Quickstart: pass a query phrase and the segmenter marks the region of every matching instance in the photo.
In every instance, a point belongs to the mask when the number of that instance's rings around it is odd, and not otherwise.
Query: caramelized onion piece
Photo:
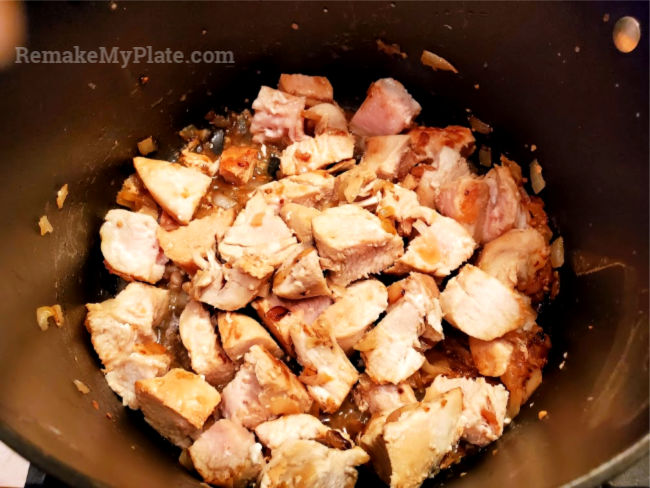
[[[438,70],[449,71],[457,74],[458,70],[449,62],[445,59],[427,50],[423,50],[420,60],[422,64],[430,67],[436,71]]]
[[[557,268],[561,267],[564,263],[564,243],[562,237],[559,237],[552,242],[550,249],[550,256],[551,264],[553,268]]]
[[[68,184],[64,184],[58,191],[57,193],[56,202],[58,209],[62,209],[65,201],[68,195]]]
[[[78,390],[80,392],[83,394],[88,394],[90,391],[89,387],[84,383],[81,381],[77,379],[76,378],[73,382],[75,386]]]
[[[56,304],[52,306],[44,306],[36,308],[36,314],[37,322],[40,328],[44,331],[48,329],[49,325],[49,318],[53,318],[54,321],[57,327],[62,327],[64,320],[62,309],[60,305]]]
[[[542,168],[538,161],[534,160],[530,165],[530,175],[531,185],[533,190],[535,194],[539,194],[543,190],[546,185],[546,183],[542,175]]]
[[[53,228],[48,218],[44,215],[39,219],[38,223],[40,230],[41,237],[49,233],[53,232]]]

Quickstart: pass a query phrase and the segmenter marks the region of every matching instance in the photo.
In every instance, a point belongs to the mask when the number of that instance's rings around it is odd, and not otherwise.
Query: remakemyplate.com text
[[[30,50],[25,47],[16,47],[16,63],[49,64],[118,64],[124,69],[130,64],[179,64],[183,63],[194,64],[204,63],[209,64],[231,64],[235,63],[233,51],[223,50],[191,51],[189,55],[182,51],[167,48],[163,50],[152,49],[152,46],[134,47],[130,49],[123,49],[116,47],[109,48],[102,46],[95,50],[82,50],[79,46],[75,46],[70,50],[61,51],[49,50]]]

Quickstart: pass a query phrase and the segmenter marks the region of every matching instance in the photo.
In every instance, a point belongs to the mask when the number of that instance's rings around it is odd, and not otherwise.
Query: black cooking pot
[[[84,303],[105,299],[115,290],[116,280],[103,269],[97,230],[124,177],[129,174],[136,141],[153,134],[161,142],[157,157],[170,158],[181,142],[174,132],[213,109],[248,107],[261,84],[275,85],[281,71],[328,75],[340,101],[351,106],[359,103],[371,81],[389,75],[401,80],[423,106],[424,124],[467,123],[467,108],[496,129],[485,143],[527,166],[536,157],[542,164],[548,187],[541,193],[568,250],[560,296],[542,315],[539,322],[551,333],[554,347],[542,386],[499,441],[461,466],[445,483],[454,486],[591,486],[611,476],[648,451],[648,37],[630,55],[618,52],[611,41],[614,22],[623,15],[635,16],[648,36],[648,3],[320,3],[55,3],[27,5],[28,47],[35,51],[150,46],[155,50],[231,50],[235,64],[19,64],[0,73],[1,223],[0,439],[49,472],[75,486],[196,487],[200,483],[176,463],[176,452],[143,422],[140,413],[125,410],[107,386],[83,326]],[[41,332],[35,322],[36,307],[62,303],[66,319],[65,327]],[[423,47],[445,57],[457,67],[460,73],[436,72],[418,62]],[[376,39],[399,44],[407,59],[377,50]],[[71,192],[60,212],[54,205],[55,190],[67,182]],[[47,213],[55,233],[40,238],[36,221]],[[92,391],[82,396],[71,380],[80,378]],[[376,486],[376,480],[363,473],[359,486]],[[540,410],[549,412],[544,420],[537,419]]]

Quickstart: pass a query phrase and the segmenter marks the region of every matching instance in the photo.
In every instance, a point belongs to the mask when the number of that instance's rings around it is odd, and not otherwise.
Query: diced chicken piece
[[[418,220],[431,224],[437,213],[432,209],[421,205],[415,192],[407,189],[401,186],[386,182],[382,182],[380,190],[381,197],[377,205],[375,213],[382,218],[391,219],[396,225],[401,235],[408,236],[412,233],[413,223]]]
[[[332,303],[332,299],[327,296],[322,296],[300,300],[284,300],[272,294],[265,298],[260,298],[252,303],[253,307],[262,321],[269,329],[273,335],[280,343],[284,349],[289,355],[295,356],[290,334],[291,328],[296,324],[302,324],[311,325],[322,312]]]
[[[463,403],[462,420],[462,438],[468,442],[483,447],[502,436],[508,398],[508,391],[501,385],[492,385],[486,382],[484,378],[450,378],[440,375],[435,378],[433,384],[427,389],[425,400],[459,388],[462,390]]]
[[[248,146],[230,146],[225,149],[221,155],[219,169],[219,175],[227,182],[239,186],[246,184],[252,178],[255,167],[259,161],[259,154],[256,148]]]
[[[282,152],[280,167],[283,176],[300,174],[321,169],[330,164],[351,158],[354,152],[354,137],[348,133],[342,132],[337,133],[325,133],[311,137],[307,137],[290,145]]]
[[[425,319],[437,306],[438,289],[432,277],[418,273],[411,273],[407,278],[392,285],[389,291],[389,299],[392,303],[389,307],[385,317],[354,347],[362,353],[367,373],[378,384],[390,383],[399,384],[418,370],[424,362],[425,358],[421,351],[419,337],[426,329]],[[391,299],[396,289],[400,289],[396,301]]]
[[[376,414],[385,412],[389,413],[405,405],[417,402],[413,389],[406,383],[402,383],[398,385],[380,385],[376,383],[366,374],[362,374],[359,378],[359,382],[353,391],[354,401],[360,411],[372,414]]]
[[[213,159],[206,154],[194,152],[188,149],[181,150],[181,155],[178,160],[178,163],[190,168],[198,170],[211,177],[215,176],[219,167],[219,162],[216,157]]]
[[[267,203],[279,209],[283,205],[290,203],[294,203],[310,207],[315,207],[330,201],[333,197],[334,191],[335,178],[331,175],[324,171],[315,171],[287,177],[268,183],[259,187],[258,192],[263,196]]]
[[[505,373],[514,351],[514,344],[506,338],[516,332],[511,332],[502,337],[488,341],[484,341],[473,337],[469,337],[469,345],[473,361],[478,371],[481,375],[493,377],[499,377]]]
[[[177,221],[182,224],[187,224],[191,220],[200,201],[211,183],[210,177],[195,169],[164,161],[138,157],[134,157],[134,163],[135,169],[146,187],[158,204]]]
[[[136,399],[144,414],[146,421],[164,437],[179,447],[188,448],[198,436],[205,422],[220,402],[220,396],[217,390],[196,374],[178,368],[171,370],[163,377],[140,380],[135,383]]]
[[[256,272],[262,273],[254,277],[251,273],[252,269],[246,265],[247,259],[237,261],[233,267],[224,266],[223,270],[225,281],[223,287],[211,297],[209,303],[204,296],[203,301],[221,310],[229,311],[233,311],[244,307],[262,292],[273,269],[271,266],[265,264],[260,267],[255,265]]]
[[[149,215],[155,219],[158,219],[160,211],[156,203],[144,186],[141,180],[137,174],[132,174],[124,181],[122,186],[116,197],[116,202],[120,205],[124,206],[135,212],[142,213]]]
[[[88,312],[85,321],[86,328],[90,333],[93,346],[106,370],[110,370],[115,362],[123,358],[132,352],[135,344],[146,344],[154,342],[156,338],[153,328],[161,322],[168,308],[169,300],[169,291],[140,283],[131,283],[114,298],[97,304],[86,304]]]
[[[291,337],[298,361],[304,367],[299,379],[307,386],[309,393],[323,411],[330,413],[337,411],[358,379],[358,373],[332,335],[330,331],[317,323],[310,326],[303,324],[294,325],[291,330]]]
[[[314,123],[314,134],[318,135],[331,132],[334,133],[347,132],[348,128],[347,121],[344,113],[342,109],[333,103],[320,103],[303,112],[305,119]]]
[[[344,286],[353,281],[384,270],[403,254],[403,242],[391,226],[387,229],[381,219],[356,205],[347,204],[337,207],[329,208],[312,220],[313,233],[323,267],[332,271],[331,279],[336,285]]]
[[[490,198],[484,216],[478,240],[482,243],[486,243],[498,237],[507,231],[514,227],[520,212],[520,194],[511,173],[506,167],[500,166],[496,166],[486,174],[485,179],[488,185]]]
[[[318,254],[312,246],[297,245],[293,253],[278,269],[274,276],[273,283],[273,292],[280,297],[288,299],[301,299],[330,294],[321,266]]]
[[[285,144],[301,140],[304,136],[302,112],[305,106],[305,98],[294,96],[266,86],[262,86],[257,97],[252,105],[255,113],[251,122],[250,131],[253,135],[253,140],[260,143],[268,142]]]
[[[220,386],[231,380],[235,373],[235,366],[228,358],[219,344],[218,339],[211,321],[209,312],[197,301],[190,301],[185,307],[179,318],[179,331],[182,342],[189,354],[192,368],[195,372],[204,376],[206,381],[214,386]]]
[[[261,423],[255,428],[255,432],[262,443],[268,448],[273,450],[278,448],[284,443],[291,440],[305,439],[306,440],[316,440],[324,444],[332,443],[331,440],[340,445],[344,448],[351,447],[351,441],[342,433],[327,426],[315,417],[308,414],[294,414],[283,416],[277,419]]]
[[[464,177],[442,186],[436,200],[436,206],[442,214],[451,217],[465,225],[473,234],[475,240],[481,244],[491,241],[514,227],[521,215],[519,190],[508,168],[501,166],[496,166],[481,178],[472,176]]]
[[[267,203],[261,194],[257,193],[248,201],[245,207],[237,216],[232,226],[226,232],[218,247],[221,255],[227,262],[233,263],[246,255],[256,258],[274,267],[282,263],[290,247],[298,242],[291,231],[277,214],[276,209]]]
[[[486,244],[481,253],[477,262],[477,266],[506,285],[515,288],[528,295],[535,295],[548,289],[552,277],[551,268],[549,264],[550,248],[542,235],[536,230],[532,228],[526,229],[513,229]]]
[[[437,165],[418,166],[416,169],[422,168],[423,173],[417,185],[416,193],[421,204],[433,208],[440,192],[441,187],[447,184],[464,177],[470,176],[471,174],[467,161],[461,156],[459,152],[447,146],[443,146],[437,156]]]
[[[214,306],[218,299],[219,293],[223,287],[223,278],[224,280],[223,266],[217,260],[214,250],[207,253],[205,261],[199,264],[199,269],[192,278],[190,283],[184,285],[184,290],[195,300]]]
[[[421,106],[415,101],[402,84],[391,78],[385,78],[372,83],[368,90],[366,98],[351,120],[350,125],[353,132],[362,136],[372,136],[397,134],[409,126],[421,110]]]
[[[536,314],[530,305],[529,299],[504,285],[499,281],[473,265],[467,264],[461,270],[458,275],[450,280],[440,296],[440,302],[445,319],[457,328],[472,337],[487,341],[500,337],[509,332],[518,328],[531,325],[535,320]]]
[[[334,193],[339,201],[351,203],[360,198],[368,198],[375,189],[377,178],[376,170],[365,164],[360,164],[337,176],[334,189]]]
[[[139,407],[136,400],[135,389],[135,381],[162,376],[168,371],[171,364],[171,356],[164,347],[156,343],[147,343],[146,345],[136,344],[133,351],[122,359],[118,359],[111,364],[111,368],[106,370],[105,377],[110,388],[121,397],[124,405],[134,409]]]
[[[355,466],[366,463],[369,458],[362,448],[356,447],[346,450],[332,449],[312,440],[292,440],[284,443],[278,448],[273,450],[271,460],[263,470],[260,479],[260,488],[354,488],[358,475]]]
[[[317,76],[309,76],[301,74],[281,74],[278,85],[278,89],[286,93],[296,96],[305,97],[308,107],[319,102],[331,102],[333,99],[333,88],[327,77]]]
[[[441,169],[441,160],[443,152],[446,147],[459,155],[465,157],[470,155],[475,150],[475,139],[470,129],[466,127],[458,126],[448,126],[444,128],[424,127],[418,127],[410,130],[408,134],[410,138],[412,151],[417,163],[426,163],[430,164],[435,168]]]
[[[239,424],[227,419],[219,419],[210,428],[203,432],[188,450],[193,466],[205,482],[219,487],[234,488],[245,488],[255,482],[265,463],[261,450],[262,446],[256,442],[253,434]]]
[[[300,242],[306,245],[313,245],[312,219],[322,213],[315,208],[293,203],[287,203],[281,207],[280,212],[281,217],[287,225],[294,233]]]
[[[480,221],[483,217],[484,212],[487,207],[490,196],[489,187],[484,178],[480,178],[473,175],[468,175],[454,180],[441,186],[435,199],[435,206],[438,211],[444,215],[452,218],[462,224],[476,237],[479,233]]]
[[[159,228],[157,232],[158,241],[166,256],[183,269],[189,273],[193,273],[198,270],[200,258],[205,258],[216,245],[217,241],[222,239],[226,231],[234,221],[235,214],[234,209],[220,209],[202,218],[193,220],[186,226],[180,226],[176,229],[169,231]]]
[[[300,413],[306,412],[311,408],[312,401],[303,385],[284,363],[259,346],[254,344],[244,357],[244,363],[233,380],[223,389],[221,411],[223,416],[239,423],[248,428],[254,428],[260,423],[281,415]]]
[[[101,248],[108,270],[130,281],[135,279],[148,282],[153,284],[160,280],[163,276],[167,259],[161,250],[156,235],[158,225],[154,218],[143,213],[136,213],[121,209],[112,209],[106,214],[104,222],[100,229],[101,243]]]
[[[470,341],[471,354],[479,368],[490,358],[489,354],[494,355],[498,346],[492,345],[502,341],[507,342],[511,345],[510,354],[501,353],[500,358],[501,362],[507,362],[505,369],[501,374],[501,380],[510,393],[507,411],[508,416],[512,418],[518,414],[521,405],[525,403],[540,384],[542,380],[542,369],[546,363],[551,344],[549,338],[539,326],[535,325],[528,330],[520,329],[509,333],[500,339],[485,343],[475,340]]]
[[[404,255],[397,262],[407,266],[411,269],[426,273],[432,274],[437,277],[445,277],[459,267],[473,255],[476,244],[470,234],[457,221],[434,212],[431,223],[428,227],[424,222],[418,221],[413,225],[419,233],[409,244]]]
[[[406,135],[391,135],[370,137],[365,140],[366,147],[361,163],[375,170],[377,175],[381,178],[392,180],[404,178],[415,162],[411,158],[407,157],[410,147],[410,136]]]
[[[282,350],[276,343],[266,329],[254,319],[241,313],[226,312],[224,313],[219,313],[217,322],[220,336],[222,341],[223,348],[232,361],[239,362],[254,344],[264,348],[274,356],[278,358],[282,358],[283,354]]]
[[[332,333],[341,348],[348,354],[352,353],[354,345],[360,340],[371,325],[385,310],[388,304],[388,296],[386,288],[381,282],[375,279],[355,282],[346,288],[344,294],[331,305],[318,317],[317,322]]]
[[[419,403],[413,403],[402,407],[387,415],[373,417],[360,440],[361,446],[370,454],[373,465],[380,478],[392,488],[418,488],[426,478],[437,471],[443,458],[458,442],[461,431],[463,396],[460,390],[456,389],[445,394]]]

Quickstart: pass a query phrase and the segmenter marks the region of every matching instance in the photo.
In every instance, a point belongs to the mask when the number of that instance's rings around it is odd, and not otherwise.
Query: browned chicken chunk
[[[250,131],[253,135],[253,140],[260,143],[267,142],[285,144],[300,140],[304,137],[303,121],[302,112],[305,106],[305,98],[292,95],[266,86],[262,86],[257,97],[252,105],[255,113],[251,122]]]
[[[513,229],[486,244],[480,254],[477,265],[482,270],[498,279],[503,283],[528,295],[536,295],[548,288],[551,277],[549,261],[550,253],[550,247],[542,235],[535,229],[529,228],[527,229]]]
[[[280,417],[280,418],[261,423],[255,428],[255,432],[262,443],[269,449],[276,449],[285,442],[292,440],[304,439],[309,440],[317,440],[325,444],[330,443],[330,439],[338,439],[338,443],[342,445],[351,446],[351,441],[344,434],[329,427],[324,424],[317,418],[308,414],[294,414]]]
[[[186,226],[181,226],[174,230],[169,231],[159,228],[157,232],[158,241],[166,256],[187,272],[193,273],[199,269],[198,259],[207,257],[210,250],[216,246],[217,241],[222,239],[226,231],[234,221],[235,213],[233,209],[224,210],[219,209],[201,219],[195,219]]]
[[[445,277],[459,267],[473,255],[476,244],[472,237],[459,223],[452,219],[434,212],[430,219],[430,226],[421,221],[417,221],[413,225],[418,234],[409,244],[404,255],[396,263],[402,264],[411,269],[439,277]]]
[[[222,258],[229,262],[234,263],[245,255],[256,258],[274,267],[282,263],[290,247],[298,242],[291,231],[277,213],[276,209],[267,203],[261,194],[256,193],[248,202],[243,210],[239,213],[232,226],[226,232],[223,239],[219,244],[218,248]]]
[[[161,279],[164,273],[167,259],[160,248],[156,233],[159,227],[155,219],[148,215],[120,209],[113,209],[106,214],[105,221],[100,229],[101,243],[101,248],[108,270],[130,281],[139,280],[154,284]]]
[[[172,369],[165,376],[137,381],[135,385],[136,397],[147,422],[163,436],[179,447],[188,448],[198,436],[205,422],[219,403],[220,395],[216,390],[199,376],[181,369]]]
[[[282,350],[273,339],[266,329],[254,319],[244,314],[231,312],[218,313],[218,328],[224,350],[231,360],[239,362],[250,349],[253,345],[261,346],[277,358],[282,358],[284,354]]]
[[[356,447],[346,450],[332,449],[312,440],[292,440],[284,443],[272,452],[271,460],[264,469],[260,478],[260,488],[353,488],[356,482],[358,474],[355,467],[367,462],[369,458],[362,448]]]
[[[179,318],[179,331],[182,342],[189,354],[192,368],[196,373],[204,376],[206,381],[214,386],[224,385],[231,380],[235,373],[235,366],[229,359],[220,345],[209,313],[198,301],[190,301],[185,307]]]
[[[281,74],[278,85],[278,89],[289,94],[306,98],[307,105],[310,106],[320,102],[331,102],[333,99],[333,88],[327,77],[317,76],[309,76],[301,74]]]
[[[344,286],[353,281],[381,271],[389,266],[403,254],[403,242],[391,226],[387,229],[383,222],[376,216],[356,205],[348,204],[327,209],[312,220],[314,236],[323,267],[330,270],[332,280],[336,285]]]
[[[312,324],[321,313],[332,303],[332,299],[327,296],[322,296],[300,300],[284,300],[272,294],[267,297],[255,300],[252,305],[258,314],[261,320],[268,328],[284,349],[291,356],[295,355],[290,334],[291,328],[296,324],[304,324],[308,325]]]
[[[294,203],[286,203],[280,210],[280,215],[289,228],[293,231],[299,241],[306,245],[313,245],[312,219],[320,214],[320,211],[314,208]]]
[[[484,378],[449,378],[441,375],[436,377],[433,383],[427,390],[424,400],[437,397],[441,394],[461,388],[463,400],[462,421],[462,436],[466,441],[479,446],[484,446],[500,437],[502,433],[506,414],[506,407],[508,400],[508,391],[501,385],[492,385],[486,382]]]
[[[262,422],[281,415],[307,412],[313,403],[303,385],[284,363],[259,346],[253,345],[244,357],[244,363],[233,380],[224,388],[221,409],[223,416],[239,423],[248,428],[253,428]]]
[[[229,146],[221,153],[219,168],[219,175],[227,182],[238,186],[246,184],[250,180],[253,175],[254,170],[259,160],[258,149],[248,146]]]
[[[392,135],[369,137],[365,140],[366,148],[361,163],[374,170],[379,177],[390,180],[401,179],[406,175],[412,166],[410,158],[406,157],[409,151],[409,144],[410,140],[409,135]]]
[[[307,137],[288,146],[282,153],[280,167],[282,175],[286,176],[300,174],[321,169],[333,163],[348,159],[352,157],[354,152],[354,137],[348,133],[342,132],[340,133],[325,133],[311,137]]]
[[[331,332],[339,345],[347,354],[351,354],[355,345],[373,323],[387,307],[388,294],[386,288],[380,281],[373,279],[357,281],[348,286],[341,297],[321,313],[317,320],[318,323]]]
[[[253,483],[257,478],[265,463],[261,450],[261,445],[256,442],[253,434],[237,423],[227,419],[219,419],[211,427],[201,434],[188,450],[193,466],[206,482],[219,487],[232,488],[245,488]]]
[[[428,398],[421,402],[408,404],[391,413],[373,417],[368,424],[364,433],[360,440],[360,444],[370,455],[375,469],[382,480],[394,488],[418,488],[424,480],[436,471],[444,455],[457,445],[461,432],[463,394],[457,389],[435,398]]]
[[[535,320],[536,314],[530,305],[530,300],[526,297],[504,285],[499,281],[473,265],[467,264],[461,270],[459,274],[448,282],[440,297],[440,302],[445,320],[472,337],[483,340],[492,340],[520,327],[532,324]]]
[[[290,203],[294,203],[310,207],[320,206],[331,200],[333,196],[335,180],[333,176],[324,171],[313,171],[297,175],[286,177],[279,180],[268,183],[259,187],[258,192],[263,196],[267,203],[278,209],[283,205]]]
[[[301,299],[330,294],[323,272],[320,266],[320,261],[317,251],[313,247],[302,245],[296,245],[294,251],[278,269],[273,278],[273,292],[280,297],[288,299]]]
[[[134,164],[135,168],[145,186],[159,205],[176,220],[184,225],[190,222],[199,203],[211,183],[210,177],[195,169],[159,160],[149,159],[141,157],[134,157]]]
[[[406,383],[395,385],[390,384],[384,385],[380,385],[376,383],[366,374],[362,374],[359,378],[359,382],[353,390],[354,400],[360,411],[372,414],[376,414],[385,412],[389,413],[405,405],[417,402],[413,388]]]
[[[330,330],[315,322],[310,326],[303,324],[295,324],[291,330],[291,337],[298,361],[304,367],[299,379],[307,386],[309,393],[323,411],[328,412],[335,412],[341,405],[358,378],[358,373],[334,338]]]
[[[429,276],[418,273],[411,273],[406,279],[391,286],[400,286],[400,291],[394,302],[388,308],[386,316],[354,347],[362,353],[367,373],[378,384],[400,384],[421,367],[425,359],[421,351],[419,337],[426,329],[426,317],[438,308],[438,290],[434,280]]]

